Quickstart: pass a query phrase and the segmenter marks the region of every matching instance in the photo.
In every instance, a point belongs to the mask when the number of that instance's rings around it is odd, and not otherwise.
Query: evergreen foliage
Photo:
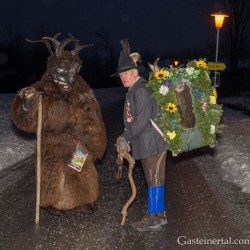
[[[148,86],[153,90],[152,97],[155,98],[162,109],[160,114],[158,114],[157,121],[163,133],[165,138],[170,144],[168,150],[172,151],[174,156],[183,151],[184,144],[183,133],[187,133],[193,131],[193,128],[184,129],[181,124],[181,116],[178,110],[178,103],[175,92],[176,86],[179,84],[188,84],[190,88],[192,97],[192,109],[195,115],[196,124],[195,125],[195,129],[201,133],[201,140],[197,147],[207,146],[214,147],[217,143],[216,134],[221,133],[222,126],[220,123],[220,119],[222,114],[222,110],[221,106],[217,104],[217,93],[215,88],[211,84],[211,80],[209,76],[210,73],[207,69],[206,59],[200,59],[198,60],[189,61],[185,66],[181,65],[180,67],[176,68],[172,66],[168,67],[164,67],[155,72],[151,72],[149,78]]]

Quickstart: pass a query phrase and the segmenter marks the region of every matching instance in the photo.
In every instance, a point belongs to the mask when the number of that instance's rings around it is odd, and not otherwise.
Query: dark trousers
[[[166,151],[159,154],[146,158],[141,160],[145,176],[148,187],[159,186],[164,186],[165,184],[165,175],[166,159],[167,153]]]

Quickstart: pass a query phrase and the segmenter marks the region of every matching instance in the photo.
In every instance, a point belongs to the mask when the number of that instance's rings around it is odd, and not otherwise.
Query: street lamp
[[[179,64],[179,61],[178,60],[174,60],[173,63],[176,68]]]
[[[218,55],[219,39],[219,32],[223,25],[224,19],[225,17],[229,17],[229,16],[220,12],[219,13],[213,14],[210,15],[215,17],[215,26],[217,30],[216,47],[215,61],[217,64],[218,60]],[[214,87],[217,86],[217,74],[219,74],[215,69],[214,76]]]

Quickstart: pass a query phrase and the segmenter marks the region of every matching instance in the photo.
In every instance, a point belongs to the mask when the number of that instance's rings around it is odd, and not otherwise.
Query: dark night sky
[[[82,43],[89,43],[94,38],[89,33],[99,31],[103,28],[111,33],[115,46],[120,46],[119,42],[120,38],[128,38],[133,51],[140,51],[146,48],[159,52],[164,50],[171,51],[177,51],[183,48],[197,48],[204,47],[208,40],[213,41],[216,31],[213,25],[213,19],[208,15],[206,15],[195,5],[193,0],[105,0],[23,0],[0,0],[1,18],[0,16],[1,24],[0,28],[2,41],[8,39],[6,28],[4,23],[7,22],[12,24],[16,32],[20,32],[24,37],[34,40],[39,39],[38,32],[43,25],[48,31],[53,27],[56,32],[71,33]]]

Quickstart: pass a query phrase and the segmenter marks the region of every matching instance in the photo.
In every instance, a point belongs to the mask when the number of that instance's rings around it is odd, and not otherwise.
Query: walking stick
[[[41,173],[41,139],[42,121],[42,97],[43,96],[39,95],[38,106],[38,115],[37,134],[37,164],[36,171],[36,214],[35,223],[38,224],[39,222],[39,216],[40,198],[40,191]]]
[[[127,210],[128,208],[134,200],[136,196],[136,187],[132,176],[133,170],[135,164],[135,160],[134,159],[127,151],[119,150],[119,148],[117,148],[118,154],[118,156],[123,158],[127,160],[129,162],[129,166],[128,175],[129,180],[132,191],[132,195],[131,196],[127,202],[123,207],[122,212],[121,210],[122,218],[121,225],[124,226],[125,224],[127,214]]]

